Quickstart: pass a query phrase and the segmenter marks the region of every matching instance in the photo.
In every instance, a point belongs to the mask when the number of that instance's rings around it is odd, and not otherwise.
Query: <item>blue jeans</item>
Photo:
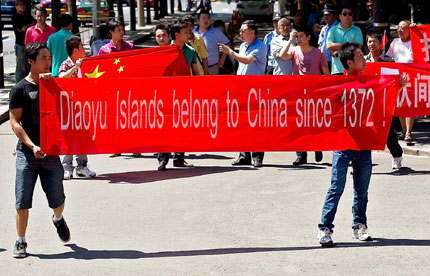
[[[32,206],[33,193],[38,176],[40,177],[41,186],[45,193],[48,200],[49,207],[53,209],[57,208],[63,204],[65,199],[63,184],[63,178],[64,172],[63,167],[58,156],[47,156],[42,159],[35,158],[33,152],[17,150],[16,171],[15,194],[16,200],[15,209],[30,209]]]
[[[354,198],[352,210],[353,218],[352,228],[357,228],[359,224],[364,224],[367,226],[366,212],[368,199],[368,189],[370,181],[372,169],[371,151],[367,150],[359,151],[350,150],[346,151],[333,151],[331,184],[326,197],[322,211],[321,223],[317,226],[321,229],[327,229],[332,232],[334,227],[333,223],[340,198],[344,190],[345,186],[349,162],[352,162],[353,172]]]

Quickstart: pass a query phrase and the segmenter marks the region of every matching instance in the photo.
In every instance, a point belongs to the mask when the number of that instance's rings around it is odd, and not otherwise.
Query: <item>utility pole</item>
[[[174,0],[170,0],[170,13],[173,14],[174,14]]]
[[[100,37],[99,36],[98,27],[100,23],[99,16],[100,18],[100,12],[99,14],[100,8],[100,0],[93,0],[92,3],[92,18],[93,34],[94,41],[95,40]]]
[[[76,0],[68,0],[68,11],[71,16],[73,20],[73,24],[72,33],[77,34],[79,33],[79,22],[77,19],[77,11]]]
[[[138,26],[141,27],[145,26],[145,13],[144,4],[144,0],[138,0],[137,4],[138,14]]]
[[[3,50],[3,38],[0,42],[0,88],[4,88],[4,60],[3,55],[4,57]],[[1,37],[3,37],[2,34],[3,29],[3,25],[4,24],[0,23],[0,33]],[[1,9],[0,11],[0,19],[1,17]]]
[[[59,0],[52,0],[51,5],[52,9],[52,13],[51,17],[52,21],[52,27],[54,27],[58,30],[60,30],[59,21],[59,17],[61,13],[61,1]]]
[[[151,24],[151,20],[150,5],[150,0],[144,0],[146,1],[146,5],[147,23],[148,25]],[[154,14],[155,12],[155,6],[154,8]]]
[[[167,10],[168,12],[167,1],[168,0],[160,0],[160,17],[162,18],[168,15]]]
[[[159,8],[159,0],[154,0],[154,20],[158,20],[160,19]],[[148,5],[150,2],[151,1],[147,0],[148,1],[147,3],[147,7]]]
[[[135,31],[136,29],[136,5],[135,0],[130,0],[130,7],[129,5],[130,11],[130,30]]]
[[[118,17],[120,18],[118,18],[121,23],[124,27],[124,32],[125,30],[124,14],[123,10],[122,1],[120,0],[118,0],[117,3]],[[135,0],[131,0],[133,1]]]
[[[373,17],[374,19],[373,24],[373,28],[383,34],[385,33],[389,41],[390,39],[390,30],[389,15],[387,11],[388,9],[389,1],[387,0],[374,0],[373,3],[373,7],[374,13]]]

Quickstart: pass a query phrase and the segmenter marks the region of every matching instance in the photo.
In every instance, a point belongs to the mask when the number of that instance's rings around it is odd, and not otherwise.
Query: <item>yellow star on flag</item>
[[[118,73],[122,73],[120,72],[124,71],[124,66],[120,66],[119,70],[118,68]]]
[[[95,69],[92,73],[85,73],[86,77],[89,78],[98,78],[104,74],[106,72],[98,72],[99,66],[98,64]]]
[[[117,64],[120,62],[120,58],[117,59],[116,58],[113,64],[115,65],[119,65]]]

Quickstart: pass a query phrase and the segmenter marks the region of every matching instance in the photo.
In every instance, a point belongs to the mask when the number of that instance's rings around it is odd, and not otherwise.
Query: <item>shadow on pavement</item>
[[[283,169],[300,170],[306,170],[321,169],[325,169],[330,165],[331,168],[331,164],[325,163],[306,163],[308,164],[298,165],[300,166],[288,165],[284,165],[268,164],[264,164],[264,167],[271,167]]]
[[[208,159],[225,160],[229,160],[233,159],[232,157],[222,156],[224,155],[208,154],[186,154],[185,157],[185,159]],[[157,158],[157,156],[153,154],[142,154],[139,156],[134,156],[131,154],[124,154],[121,156],[115,158],[120,158],[122,157],[126,159],[140,158],[155,159]]]
[[[0,252],[3,252],[7,250],[3,248],[0,248]]]
[[[264,247],[242,248],[228,248],[210,249],[194,250],[172,251],[145,253],[137,250],[89,250],[85,248],[77,246],[76,244],[70,244],[66,245],[74,251],[57,254],[28,254],[41,259],[82,259],[86,260],[103,259],[130,259],[153,258],[178,257],[199,256],[217,255],[238,254],[250,253],[267,252],[292,251],[315,249],[321,249],[321,246],[305,247]]]
[[[228,172],[236,171],[241,170],[257,170],[249,167],[234,167],[230,166],[226,167],[219,167],[215,166],[207,167],[200,167],[188,168],[169,168],[165,171],[139,171],[116,173],[103,174],[91,179],[96,180],[109,180],[109,183],[118,184],[124,183],[133,184],[139,184],[172,179],[176,179],[194,177],[204,175]],[[154,164],[155,169],[157,164]]]
[[[221,255],[266,252],[299,251],[306,250],[327,249],[320,246],[294,247],[260,247],[238,248],[224,248],[210,249],[194,250],[172,251],[145,253],[137,250],[89,250],[74,244],[70,244],[66,245],[74,251],[57,254],[28,254],[41,259],[81,259],[85,260],[104,259],[130,259],[153,258],[178,257],[201,256]],[[430,240],[398,239],[392,239],[378,238],[371,242],[358,242],[336,243],[334,248],[357,247],[372,246],[370,247],[391,246],[430,246]]]
[[[407,167],[402,167],[401,169],[390,172],[378,173],[373,173],[371,174],[378,175],[392,175],[396,176],[407,175],[425,175],[430,174],[430,170],[428,171],[416,171],[411,168]]]

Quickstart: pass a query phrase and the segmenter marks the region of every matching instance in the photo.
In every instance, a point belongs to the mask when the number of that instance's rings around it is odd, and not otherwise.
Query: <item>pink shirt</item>
[[[113,44],[112,39],[110,42],[102,46],[99,51],[98,55],[108,54],[109,53],[113,52],[117,52],[134,49],[134,44],[123,40],[121,42],[121,46],[118,48]]]
[[[25,37],[25,45],[27,45],[32,42],[47,42],[50,35],[56,32],[56,29],[46,24],[44,30],[42,31],[39,27],[38,29],[38,24],[35,25],[27,29]]]
[[[292,75],[321,75],[321,71],[322,67],[327,66],[327,62],[324,54],[319,49],[312,47],[311,51],[307,53],[302,53],[301,47],[297,46],[289,49],[289,54],[292,55]]]

